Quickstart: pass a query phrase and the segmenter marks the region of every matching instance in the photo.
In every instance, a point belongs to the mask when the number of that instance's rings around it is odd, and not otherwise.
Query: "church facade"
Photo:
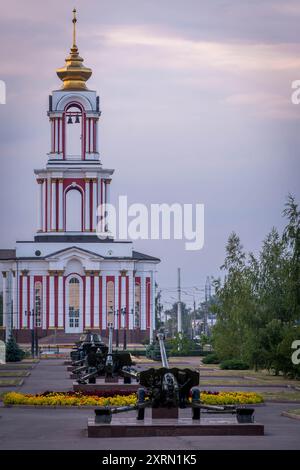
[[[62,330],[66,333],[80,333],[87,329],[97,331],[106,337],[107,325],[113,322],[115,329],[126,329],[128,341],[138,341],[153,334],[155,327],[155,273],[160,259],[134,251],[131,241],[117,241],[110,236],[105,217],[105,206],[110,200],[110,188],[114,170],[103,167],[99,154],[98,126],[101,114],[99,97],[96,92],[88,89],[86,83],[93,71],[85,66],[76,45],[76,14],[74,10],[73,27],[73,44],[64,67],[57,70],[57,74],[63,83],[61,89],[51,92],[48,113],[51,137],[51,146],[46,166],[34,171],[38,188],[38,228],[33,241],[17,241],[14,249],[0,249],[0,267],[3,278],[3,315],[2,336],[9,323],[19,341],[30,340],[30,330],[36,327],[40,337]],[[96,234],[97,226],[108,235],[100,238]]]

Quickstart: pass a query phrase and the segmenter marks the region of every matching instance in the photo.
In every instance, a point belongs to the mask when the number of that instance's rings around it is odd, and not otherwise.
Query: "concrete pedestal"
[[[137,421],[136,418],[121,417],[114,415],[110,424],[96,423],[94,418],[88,419],[88,437],[100,438],[111,437],[139,437],[162,436],[224,436],[228,435],[253,436],[259,436],[264,435],[264,425],[258,423],[244,424],[238,424],[235,417],[227,419],[215,418],[216,419],[201,418],[201,421],[194,421],[190,418],[176,419],[155,419],[147,418],[143,421]]]
[[[116,383],[108,383],[103,380],[105,379],[97,379],[96,384],[79,384],[74,381],[73,384],[73,388],[74,392],[93,392],[109,390],[112,389],[120,391],[118,392],[125,391],[129,391],[133,393],[137,392],[137,391],[140,386],[138,383],[126,384],[123,383],[123,380]]]

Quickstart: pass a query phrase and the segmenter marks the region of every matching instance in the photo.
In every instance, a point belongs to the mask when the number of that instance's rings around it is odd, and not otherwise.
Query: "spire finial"
[[[66,63],[64,67],[57,69],[57,74],[59,78],[63,81],[63,85],[62,89],[67,90],[87,90],[86,82],[92,74],[92,70],[88,68],[83,65],[83,58],[80,57],[77,45],[76,44],[76,28],[77,18],[76,14],[77,12],[75,7],[73,10],[73,17],[72,21],[73,25],[73,44],[71,48],[69,56],[66,59]]]
[[[75,7],[73,10],[73,20],[72,18],[73,26],[73,46],[76,46],[76,25],[77,19],[76,14],[77,12]]]

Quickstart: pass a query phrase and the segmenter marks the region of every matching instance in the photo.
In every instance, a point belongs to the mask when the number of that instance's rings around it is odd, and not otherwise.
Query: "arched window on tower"
[[[83,158],[83,151],[84,143],[83,145],[84,133],[84,118],[81,107],[76,104],[71,104],[66,108],[65,117],[65,158],[71,160],[79,160]]]
[[[71,188],[66,192],[65,201],[65,232],[81,232],[83,228],[83,204],[82,195],[81,191],[77,188]]]

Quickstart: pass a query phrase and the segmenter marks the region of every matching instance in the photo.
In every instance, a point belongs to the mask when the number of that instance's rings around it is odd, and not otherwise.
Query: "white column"
[[[37,229],[40,233],[43,229],[43,219],[42,221],[43,213],[43,180],[39,178],[37,179],[38,187],[38,193],[39,191],[38,198],[38,225]]]
[[[18,321],[17,310],[18,312],[17,303],[17,282],[16,273],[14,270],[12,273],[12,292],[13,308],[12,327],[14,328],[18,328]]]
[[[93,231],[96,231],[97,225],[97,179],[93,179],[93,205],[92,224],[93,224],[92,227]]]
[[[94,327],[97,328],[99,327],[99,281],[99,276],[97,273],[94,277]]]
[[[64,209],[63,190],[63,179],[59,179],[58,192],[59,192],[58,197],[58,218],[59,216],[58,227],[59,231],[63,231],[64,229],[63,219],[64,213]]]
[[[105,204],[105,186],[103,178],[101,178],[100,181],[100,189],[101,207],[101,232],[104,232],[104,222]],[[102,194],[102,198],[101,196]]]
[[[134,282],[133,271],[130,271],[129,274],[129,329],[133,329],[134,327],[134,317],[135,311],[134,313],[135,305],[134,307],[135,301],[134,286],[135,288]]]
[[[63,326],[63,307],[64,303],[63,292],[63,273],[59,273],[58,278],[58,328],[62,328]]]
[[[3,271],[2,273],[3,279],[3,297],[2,301],[3,305],[3,327],[6,327],[7,323],[7,313],[8,313],[6,309],[7,303],[7,272]]]
[[[54,275],[50,275],[49,278],[49,328],[54,328],[54,317],[55,319],[54,310],[55,306],[54,301]]]
[[[53,179],[51,182],[52,192],[51,190],[52,199],[51,203],[52,213],[52,222],[51,227],[52,231],[56,231],[56,179]]]
[[[103,330],[105,330],[107,325],[107,320],[106,301],[106,275],[103,275],[102,278],[102,326]]]
[[[47,215],[46,213],[47,221],[47,231],[49,232],[51,228],[50,225],[51,216],[50,218],[51,212],[51,178],[47,178],[47,190],[46,188],[47,194]]]
[[[23,274],[23,279],[22,298],[22,309],[23,323],[23,327],[25,328],[29,327],[29,323],[30,313],[28,310],[27,299],[28,301],[28,277],[24,275]]]
[[[106,185],[106,204],[109,204],[110,202],[110,181],[112,180],[108,179],[106,181],[105,187]]]
[[[90,313],[91,305],[91,280],[90,275],[86,275],[85,280],[86,278],[85,289],[85,326],[86,328],[90,328],[91,326],[91,317]]]
[[[47,179],[45,179],[43,180],[42,189],[43,197],[42,204],[43,202],[42,217],[42,221],[43,231],[46,231],[46,223],[47,213],[46,202],[47,184]]]
[[[46,329],[46,295],[47,293],[46,282],[47,277],[43,275],[42,280],[42,312],[41,325],[43,329]]]
[[[146,330],[146,278],[145,273],[141,273],[141,301],[140,312],[141,318],[140,322],[141,326],[141,330]]]
[[[86,179],[85,182],[85,230],[88,231],[90,230],[90,192],[89,190],[90,186],[89,179]]]
[[[110,181],[112,181],[108,179],[106,180],[105,181],[105,204],[109,204],[110,202]],[[108,225],[107,220],[105,220],[105,224],[107,225],[107,230],[109,233],[110,227]]]

